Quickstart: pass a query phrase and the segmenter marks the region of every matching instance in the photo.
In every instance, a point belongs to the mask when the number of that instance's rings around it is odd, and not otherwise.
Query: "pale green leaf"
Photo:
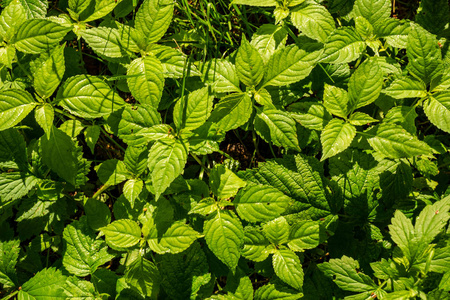
[[[197,69],[195,65],[188,61],[187,57],[181,51],[165,46],[160,46],[157,48],[152,48],[152,52],[155,56],[160,61],[163,68],[163,73],[164,77],[169,78],[181,78],[184,76],[200,76],[201,74]]]
[[[74,138],[78,136],[81,132],[81,131],[85,129],[85,128],[81,122],[77,120],[71,119],[66,121],[59,126],[59,129],[70,137]]]
[[[374,45],[378,46],[374,49],[373,47],[374,52],[378,51],[379,46],[381,46],[380,42],[378,39],[374,39],[374,29],[371,23],[365,18],[361,16],[359,16],[355,18],[355,27],[356,31],[366,42],[369,46]]]
[[[72,30],[72,26],[63,26],[49,20],[43,19],[32,19],[24,22],[18,29],[13,41],[16,48],[20,51],[31,54],[37,54],[51,50],[55,45],[61,41],[68,32]]]
[[[383,74],[376,60],[369,59],[359,66],[355,72],[351,75],[349,82],[348,92],[349,100],[349,107],[351,111],[364,106],[368,105],[376,100],[380,94],[382,88],[383,82]]]
[[[116,21],[115,25],[116,24],[118,28],[120,45],[125,49],[130,52],[138,52],[142,50],[145,50],[147,45],[144,37],[141,32],[130,26],[121,23]],[[175,49],[169,48],[173,50]]]
[[[449,211],[450,207],[450,196],[449,196],[437,202],[432,205],[428,205],[424,208],[416,219],[415,228],[416,236],[420,239],[420,243],[427,244],[431,243],[436,236],[436,235],[440,233],[446,225],[448,220],[450,219],[450,215]]]
[[[138,147],[128,146],[125,152],[124,162],[128,171],[130,171],[133,175],[138,176],[142,173],[144,172],[147,167],[148,154],[148,150],[147,147],[143,146],[144,147]]]
[[[9,3],[2,11],[0,17],[0,36],[4,40],[8,42],[13,38],[18,28],[27,18],[26,12],[24,8],[19,0],[14,0]]]
[[[71,10],[78,14],[82,13],[90,4],[90,3],[95,0],[68,0],[68,5]]]
[[[86,280],[78,279],[80,278],[71,275],[66,281],[64,288],[64,292],[66,296],[70,299],[77,300],[84,300],[86,299],[99,300],[101,299],[96,290],[93,283]]]
[[[214,254],[234,272],[237,266],[240,256],[240,252],[243,245],[244,231],[241,223],[235,215],[230,211],[220,211],[220,210],[204,222],[204,229],[205,239],[208,246]]]
[[[264,261],[269,255],[269,251],[267,251],[267,246],[269,246],[269,242],[263,233],[262,228],[258,227],[253,227],[247,226],[244,230],[244,246],[242,250],[242,256],[253,261],[257,262]]]
[[[23,284],[21,289],[18,295],[18,299],[22,300],[26,300],[30,299],[37,300],[56,299],[61,298],[61,299],[65,298],[64,290],[63,288],[65,284],[66,280],[66,276],[62,275],[62,271],[55,268],[47,268],[40,271],[29,280]]]
[[[134,206],[135,200],[136,200],[142,191],[144,184],[142,180],[134,179],[130,179],[125,182],[125,183],[123,187],[123,193],[125,197],[130,203],[132,209]]]
[[[275,109],[270,109],[262,110],[258,108],[257,111],[257,118],[255,118],[255,124],[258,118],[263,121],[269,129],[270,135],[268,136],[264,134],[264,131],[259,131],[255,128],[262,137],[268,142],[270,142],[277,146],[284,147],[295,150],[299,151],[301,149],[299,147],[297,133],[294,119],[291,118],[289,114],[283,111]]]
[[[246,221],[255,222],[269,221],[270,220],[279,217],[286,209],[290,204],[292,200],[290,198],[271,186],[263,185],[251,185],[242,190],[234,200],[233,203],[235,204],[236,210],[240,217]]]
[[[337,64],[335,63],[341,64],[348,63],[358,59],[366,47],[365,43],[356,31],[351,27],[340,27],[333,32],[330,36],[326,42],[323,54],[321,60],[323,62]]]
[[[339,119],[332,119],[325,127],[321,134],[321,140],[323,151],[321,161],[333,156],[343,151],[349,147],[354,138],[356,134],[356,129],[354,126]]]
[[[14,126],[24,119],[28,114],[32,111],[36,104],[34,100],[30,94],[24,90],[14,89],[9,89],[1,91],[0,96],[0,131],[7,129]]]
[[[110,159],[105,161],[96,167],[97,174],[100,180],[103,184],[112,185],[116,185],[126,180],[131,177],[131,175],[126,168],[124,162],[116,159]]]
[[[235,93],[227,96],[221,99],[215,106],[208,121],[215,123],[225,132],[234,129],[238,128],[240,126],[245,124],[250,117],[252,110],[252,103],[250,97],[245,93]]]
[[[163,139],[156,142],[150,149],[149,154],[148,167],[149,167],[156,200],[157,200],[163,192],[167,189],[174,179],[182,173],[187,160],[187,149],[190,146],[178,139]]]
[[[303,293],[284,285],[277,282],[275,283],[270,282],[262,286],[255,291],[255,300],[296,300],[301,298],[305,295]]]
[[[0,242],[0,284],[6,289],[14,287],[18,284],[17,276],[15,267],[18,260],[20,249],[20,242],[17,238],[17,240],[4,241]]]
[[[280,245],[288,242],[289,238],[290,226],[285,218],[286,217],[279,217],[277,218],[272,220],[268,222],[263,225],[263,231],[268,240],[273,244],[278,245]]]
[[[158,42],[164,34],[168,28],[172,20],[174,7],[174,2],[171,0],[145,0],[139,9],[136,15],[135,24],[135,28],[143,34],[148,43]]]
[[[6,47],[0,47],[0,65],[2,64],[6,66],[11,69],[12,67],[13,60],[14,60],[16,55],[16,51],[13,45],[6,45]]]
[[[372,25],[383,22],[390,17],[391,13],[391,0],[356,0],[354,6],[354,14],[357,16],[361,16],[368,20]]]
[[[119,30],[115,28],[103,27],[99,26],[82,31],[81,35],[88,44],[98,55],[113,58],[120,58],[126,56],[126,50],[122,46]]]
[[[361,126],[366,125],[370,123],[376,122],[380,122],[378,120],[371,117],[365,113],[359,112],[355,112],[350,116],[348,120],[350,124],[357,126]]]
[[[52,128],[53,128],[54,112],[53,107],[49,104],[43,104],[45,105],[41,106],[35,110],[35,117],[36,121],[42,128],[46,134],[48,139],[50,137]]]
[[[80,117],[90,119],[106,116],[119,109],[126,104],[118,94],[110,88],[108,84],[98,77],[87,75],[77,75],[67,79],[58,92],[57,98],[61,106],[62,106],[70,112]]]
[[[414,106],[397,106],[390,109],[383,120],[383,122],[398,124],[402,126],[406,130],[410,133],[414,135],[416,134],[416,129],[415,120],[418,115],[416,111]]]
[[[204,198],[194,205],[191,208],[188,213],[189,214],[199,214],[206,217],[216,211],[218,208],[216,201],[212,198],[208,197],[209,198]]]
[[[208,88],[206,87],[194,91],[183,97],[178,100],[174,107],[174,122],[177,128],[180,129],[193,130],[201,126],[209,118],[213,105],[213,96],[209,94]]]
[[[237,74],[241,82],[250,87],[255,87],[262,80],[264,73],[264,63],[258,51],[249,43],[245,37],[243,37],[239,48],[236,57],[236,68]]]
[[[85,140],[87,144],[87,145],[93,154],[94,154],[94,149],[97,142],[99,138],[101,130],[99,125],[92,125],[92,126],[88,126],[84,132]]]
[[[324,105],[327,110],[331,113],[342,118],[346,118],[349,112],[349,97],[347,91],[341,88],[325,84],[325,88],[323,97],[324,101]]]
[[[155,264],[146,259],[142,257],[138,257],[133,264],[128,267],[125,271],[125,281],[131,286],[142,294],[146,296],[151,297],[151,299],[155,299],[159,292],[161,278],[158,270]]]
[[[128,67],[127,76],[128,74],[127,82],[133,96],[141,103],[150,105],[157,108],[161,98],[164,85],[163,69],[161,63],[156,57],[147,56],[144,58],[138,58],[132,61],[132,62]]]
[[[288,107],[289,113],[290,111],[290,116],[298,122],[303,126],[309,129],[318,130],[322,130],[327,123],[332,119],[332,117],[329,112],[325,109],[323,105],[317,102],[300,101],[293,104]]]
[[[65,63],[64,52],[65,44],[57,47],[52,51],[50,55],[39,67],[34,74],[34,86],[36,91],[41,97],[45,98],[49,98],[54,92],[59,85],[62,79],[65,72]]]
[[[439,94],[431,96],[424,102],[423,106],[425,113],[430,121],[436,126],[440,129],[450,134],[450,93],[439,93]]]
[[[113,259],[115,256],[107,252],[108,248],[103,240],[95,240],[96,236],[86,223],[81,221],[75,221],[65,227],[63,234],[63,239],[65,243],[65,250],[63,254],[63,264],[67,271],[77,276],[83,277],[94,273],[98,267]]]
[[[147,128],[143,128],[143,129],[136,133],[136,135],[144,137],[146,141],[154,141],[162,139],[167,138],[173,137],[173,134],[175,131],[170,125],[166,124],[161,124],[159,125],[155,125]]]
[[[411,220],[406,217],[401,211],[397,210],[392,218],[391,225],[389,225],[389,231],[392,239],[395,243],[402,251],[405,256],[411,261],[413,255],[415,251],[411,245],[417,242],[413,240],[415,236],[415,231],[413,226]]]
[[[377,151],[389,158],[406,158],[424,154],[431,154],[431,149],[425,142],[421,141],[416,137],[407,132],[407,131],[398,125],[390,123],[385,123],[378,126],[375,134],[368,134],[368,143]]]
[[[187,225],[184,221],[178,221],[173,223],[162,236],[160,242],[161,246],[168,249],[170,253],[174,254],[179,253],[189,248],[192,243],[197,239],[203,235],[194,230],[191,226]]]
[[[301,80],[308,76],[320,57],[321,51],[316,51],[309,53],[304,50],[299,48],[295,45],[290,45],[286,47],[278,50],[272,55],[267,63],[263,86],[283,86],[300,81]]]
[[[417,24],[413,24],[408,35],[407,46],[407,53],[409,64],[408,62],[407,68],[410,73],[417,78],[423,80],[427,85],[434,76],[441,72],[443,64],[441,57],[441,52],[436,37],[428,32]]]
[[[245,187],[246,183],[229,169],[225,166],[221,164],[216,164],[210,172],[210,180],[209,182],[211,189],[218,199],[225,199],[230,198],[235,196],[240,188]]]
[[[11,200],[15,200],[20,198],[26,195],[37,183],[37,179],[33,176],[26,176],[18,172],[11,172],[7,173],[0,173],[0,197],[2,205],[7,202]]]
[[[323,6],[313,1],[308,0],[304,2],[299,6],[294,8],[291,12],[291,19],[294,26],[304,34],[310,38],[317,40],[323,43],[327,40],[329,36],[335,29],[335,23],[333,18],[327,9]]]
[[[285,250],[280,250],[276,251],[272,258],[272,262],[275,273],[278,277],[286,283],[300,291],[303,285],[303,279],[304,275],[301,263],[299,257],[292,251],[287,249]]]
[[[91,2],[87,9],[83,11],[80,15],[80,20],[81,20],[86,23],[89,22],[99,19],[105,16],[111,12],[116,6],[118,2],[119,1],[113,0],[91,0],[95,2]]]
[[[303,222],[295,223],[292,227],[289,236],[289,240],[288,245],[291,250],[296,251],[304,251],[304,249],[312,249],[318,246],[320,241],[320,228],[318,222],[308,221],[301,221]]]
[[[260,54],[264,62],[267,63],[269,59],[276,50],[280,47],[284,46],[287,38],[287,31],[281,26],[270,24],[262,24],[252,36],[252,40],[250,44],[256,48]]]
[[[204,81],[212,86],[213,90],[217,93],[236,92],[241,92],[239,85],[239,79],[237,75],[235,66],[227,60],[223,59],[213,59],[200,66],[200,71],[202,72]]]
[[[254,6],[264,7],[271,6],[275,6],[277,5],[277,1],[273,0],[233,0],[232,3],[235,4],[247,5]]]
[[[359,265],[357,261],[344,255],[341,259],[332,259],[328,262],[323,263],[318,265],[318,268],[328,276],[333,278],[333,281],[341,288],[347,291],[359,292],[372,291],[376,290],[378,286],[374,283],[370,277],[361,272],[359,272],[355,269],[359,269]]]
[[[427,94],[426,86],[423,81],[414,78],[408,77],[399,78],[394,80],[389,86],[382,91],[385,94],[396,99],[413,98],[419,97],[420,98],[425,97]]]
[[[239,270],[236,274],[228,274],[226,287],[225,288],[228,292],[227,296],[234,299],[245,300],[253,300],[253,288],[252,283],[249,277],[243,272]]]
[[[131,247],[135,245],[140,241],[141,237],[141,229],[135,221],[127,219],[122,219],[114,221],[105,227],[99,229],[105,234],[106,242],[108,245],[114,248],[127,248]]]
[[[53,127],[51,130],[50,135],[45,135],[41,137],[42,161],[62,178],[73,185],[75,185],[75,180],[78,169],[78,162],[75,145],[71,138],[59,129]]]
[[[392,18],[389,18],[382,21],[381,23],[377,23],[375,30],[378,37],[384,38],[389,46],[403,49],[407,48],[408,35],[411,28],[409,20],[400,20]]]

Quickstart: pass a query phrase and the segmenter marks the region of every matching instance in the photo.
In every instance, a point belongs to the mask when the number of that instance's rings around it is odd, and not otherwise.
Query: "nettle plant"
[[[393,19],[391,0],[344,0],[316,1],[236,0],[229,4],[235,12],[247,9],[272,15],[272,22],[254,24],[252,32],[242,33],[240,46],[221,56],[203,53],[201,61],[195,58],[196,31],[182,31],[172,19],[188,7],[170,0],[87,0],[52,3],[39,0],[3,1],[0,22],[0,296],[27,299],[73,298],[78,299],[376,299],[447,299],[450,291],[449,194],[450,100],[449,7],[447,1],[422,0],[414,21]],[[248,161],[239,161],[226,152],[237,141],[252,155]],[[177,40],[180,35],[194,40]]]

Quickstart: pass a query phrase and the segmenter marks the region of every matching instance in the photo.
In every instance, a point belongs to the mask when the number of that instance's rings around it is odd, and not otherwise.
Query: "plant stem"
[[[98,199],[101,194],[107,189],[111,186],[108,184],[104,184],[104,185],[100,187],[100,189],[96,191],[92,197],[92,199]]]

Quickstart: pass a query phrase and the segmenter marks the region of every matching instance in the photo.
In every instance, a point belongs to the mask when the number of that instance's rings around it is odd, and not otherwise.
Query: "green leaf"
[[[383,22],[390,17],[391,13],[391,0],[356,0],[354,7],[354,14],[357,16],[361,16],[368,20],[372,25]]]
[[[450,93],[440,93],[430,96],[423,104],[423,108],[425,113],[430,121],[436,126],[440,129],[450,134]]]
[[[18,297],[19,300],[32,299],[41,300],[50,299],[65,298],[65,296],[63,288],[65,284],[66,280],[66,276],[62,275],[61,271],[54,268],[48,268],[40,271],[24,284],[19,292]]]
[[[159,272],[157,268],[153,263],[146,259],[142,257],[138,257],[133,264],[126,269],[125,274],[125,281],[132,287],[137,290],[141,294],[152,298],[150,299],[155,299],[159,292],[160,284],[160,276]]]
[[[130,179],[126,181],[123,187],[123,193],[124,195],[130,203],[132,209],[134,206],[135,200],[136,200],[142,191],[144,184],[145,183],[141,180],[135,179]]]
[[[15,267],[19,257],[20,247],[20,240],[12,240],[10,241],[4,241],[0,242],[0,284],[6,289],[14,287],[18,284],[18,281]]]
[[[389,46],[403,49],[407,48],[408,35],[411,28],[410,23],[406,20],[400,20],[392,18],[384,20],[375,27],[376,35],[381,38],[384,38]]]
[[[255,300],[296,300],[301,298],[304,296],[303,293],[282,284],[278,282],[270,282],[262,286],[255,291]]]
[[[197,69],[195,65],[191,63],[183,53],[179,50],[174,49],[170,47],[164,46],[157,47],[159,48],[153,47],[152,52],[155,56],[160,61],[163,68],[163,73],[164,77],[169,78],[181,78],[184,76],[200,76],[201,74]]]
[[[94,155],[94,149],[97,142],[99,138],[100,134],[100,126],[96,125],[91,125],[93,126],[88,126],[84,132],[85,140],[92,154],[93,153]]]
[[[59,126],[59,129],[70,137],[74,138],[78,136],[85,127],[83,125],[80,121],[72,119],[66,121]]]
[[[130,174],[126,168],[124,162],[116,159],[109,159],[100,164],[96,169],[98,177],[103,184],[112,185],[116,185],[130,178]]]
[[[324,101],[324,105],[327,110],[331,113],[342,118],[347,118],[349,111],[349,97],[347,91],[341,88],[325,84],[325,88],[323,97]]]
[[[300,101],[302,102],[297,102],[289,106],[288,109],[292,118],[293,118],[303,126],[309,129],[316,130],[322,130],[327,123],[333,118],[321,103],[316,102]]]
[[[226,264],[233,273],[237,266],[240,256],[240,252],[243,245],[244,231],[241,223],[235,215],[230,211],[220,211],[220,210],[204,222],[204,233],[206,242],[209,248],[221,261]]]
[[[171,22],[173,14],[174,6],[174,2],[170,0],[145,0],[139,9],[136,15],[135,24],[135,28],[143,34],[147,41],[147,43],[153,43],[159,41],[164,34],[167,30]]]
[[[0,196],[2,203],[2,205],[11,200],[19,199],[27,194],[37,183],[37,179],[33,176],[25,176],[24,174],[17,172],[11,172],[7,173],[0,173]]]
[[[174,107],[174,120],[175,126],[179,129],[193,130],[199,127],[206,122],[210,115],[213,105],[213,96],[209,94],[208,87],[205,87],[194,91],[183,97],[178,100]]]
[[[288,245],[291,250],[296,251],[304,251],[304,249],[312,249],[318,246],[320,241],[320,228],[318,222],[306,221],[301,221],[303,222],[295,223],[292,227],[289,236],[289,240]]]
[[[262,24],[252,36],[252,40],[250,44],[255,47],[261,56],[265,65],[269,59],[272,55],[280,46],[284,46],[287,38],[287,31],[281,26],[270,24]]]
[[[201,65],[200,69],[203,75],[203,81],[210,84],[216,93],[237,92],[241,92],[239,85],[239,79],[237,75],[235,66],[227,60],[223,59],[214,59]]]
[[[67,271],[77,276],[82,277],[87,276],[94,273],[97,269],[100,266],[111,260],[115,256],[107,252],[108,248],[103,240],[96,240],[94,232],[88,228],[87,222],[75,221],[65,227],[63,234],[63,238],[65,242],[65,251],[63,255],[63,264]]]
[[[0,47],[0,65],[2,64],[11,69],[12,67],[13,60],[14,60],[16,55],[16,51],[13,45],[8,45],[5,47]]]
[[[147,57],[134,59],[128,67],[127,76],[128,74],[127,82],[132,94],[140,103],[150,105],[157,108],[161,99],[164,83],[163,69],[161,63],[157,58],[149,56],[145,56]]]
[[[241,45],[238,50],[236,57],[236,68],[237,74],[241,82],[250,87],[255,87],[262,80],[264,73],[264,63],[258,51],[249,43],[244,36],[241,41]]]
[[[408,77],[404,77],[396,79],[391,83],[389,87],[385,88],[382,92],[387,95],[396,99],[413,98],[417,98],[415,97],[421,98],[426,96],[427,94],[426,86],[423,81],[414,78]]]
[[[24,8],[19,0],[14,0],[9,3],[2,11],[0,17],[0,35],[2,39],[8,42],[13,38],[17,30],[20,26],[27,18],[26,12]]]
[[[182,173],[187,160],[187,150],[189,146],[183,141],[176,139],[163,139],[156,142],[150,149],[149,154],[148,166],[150,170],[152,182],[155,194],[155,199],[157,200],[163,192],[167,189],[174,179]]]
[[[272,262],[274,269],[276,275],[282,280],[286,283],[300,291],[303,285],[303,279],[304,275],[301,263],[299,257],[292,251],[287,249],[285,250],[280,250],[276,251],[272,258]]]
[[[82,31],[81,35],[88,44],[97,55],[113,58],[120,58],[126,56],[126,51],[123,47],[121,42],[119,30],[115,28],[101,27],[102,26],[92,28]]]
[[[45,98],[49,98],[54,92],[59,85],[64,75],[65,71],[65,61],[64,52],[65,44],[57,47],[52,51],[50,55],[39,67],[34,74],[34,86],[36,91],[41,97]]]
[[[333,281],[342,289],[348,291],[358,292],[373,291],[377,289],[377,287],[374,283],[370,277],[361,272],[357,272],[359,265],[357,261],[344,255],[341,259],[332,259],[328,262],[323,263],[318,265],[318,268],[328,276],[333,278]]]
[[[392,218],[391,225],[389,225],[389,231],[392,239],[396,244],[400,248],[407,259],[411,262],[417,248],[413,246],[418,240],[414,240],[415,236],[415,231],[413,226],[411,220],[406,217],[401,211],[397,210],[394,214],[394,217]]]
[[[189,248],[192,243],[197,239],[203,235],[194,230],[191,226],[187,225],[184,221],[178,221],[173,223],[162,236],[160,242],[161,246],[168,249],[170,253],[174,254],[179,253]]]
[[[415,17],[415,21],[425,29],[429,31],[434,34],[438,34],[445,29],[446,25],[449,21],[449,10],[448,3],[444,0],[432,1],[428,0],[424,0],[420,2],[420,6]]]
[[[240,271],[235,274],[228,274],[226,287],[224,288],[228,291],[227,296],[231,297],[235,299],[249,300],[253,300],[253,288],[252,283],[249,277],[244,273],[244,272]]]
[[[329,12],[324,6],[320,5],[313,1],[305,1],[300,5],[291,10],[291,19],[294,26],[309,38],[317,40],[320,42],[324,43],[335,29],[335,23],[333,18]]]
[[[246,182],[241,179],[225,166],[221,164],[216,164],[210,173],[210,182],[209,182],[211,189],[214,194],[219,200],[223,199],[227,199],[235,196],[240,188],[245,187]]]
[[[253,261],[260,262],[265,260],[269,255],[269,251],[267,251],[267,246],[269,246],[269,242],[263,233],[262,228],[258,227],[253,227],[247,226],[244,230],[244,246],[242,250],[242,256]]]
[[[126,104],[125,103],[118,93],[114,92],[109,86],[108,84],[98,77],[87,75],[77,75],[67,79],[58,91],[57,98],[60,104],[71,113],[82,118],[91,119],[106,116],[119,109]]]
[[[368,142],[374,149],[389,158],[406,158],[413,157],[417,155],[427,154],[431,154],[431,149],[425,142],[421,141],[416,137],[412,135],[398,125],[390,123],[385,123],[376,127],[376,134],[368,134]]]
[[[321,140],[323,151],[321,161],[333,156],[343,151],[349,147],[354,138],[356,134],[356,129],[354,126],[339,119],[332,119],[327,125],[324,129],[321,134]]]
[[[319,58],[321,51],[317,51],[309,53],[304,50],[299,48],[295,45],[289,45],[289,46],[279,49],[272,55],[267,63],[263,86],[283,86],[300,81],[301,80],[308,76]]]
[[[405,130],[414,135],[416,134],[415,120],[418,115],[415,110],[415,106],[397,106],[390,109],[383,120],[383,122],[387,122],[401,125]]]
[[[101,18],[105,16],[111,12],[116,6],[118,2],[114,0],[92,0],[95,2],[91,2],[87,9],[83,11],[80,15],[79,19],[85,23],[87,23]]]
[[[420,240],[419,244],[424,244],[426,245],[432,242],[437,235],[441,232],[446,225],[450,217],[450,197],[448,196],[441,200],[436,202],[432,205],[428,205],[422,210],[417,218],[416,217],[415,230],[416,235]]]
[[[278,3],[274,0],[233,0],[232,2],[233,4],[237,4],[246,5],[263,7],[272,6],[276,6],[277,4]]]
[[[34,100],[30,94],[24,90],[14,89],[3,90],[0,94],[0,131],[10,128],[14,126],[23,120],[34,108],[36,104]]]
[[[340,27],[333,32],[330,36],[325,44],[325,46],[321,61],[322,62],[330,63],[337,64],[335,63],[341,64],[348,63],[358,59],[366,47],[365,43],[356,31],[351,27]]]
[[[91,3],[94,0],[68,0],[68,5],[71,10],[78,14],[82,13]]]
[[[45,105],[41,106],[35,110],[35,117],[36,121],[43,129],[47,136],[47,138],[50,138],[51,132],[53,127],[54,113],[53,107],[49,104],[43,104]]]
[[[361,112],[355,112],[350,116],[348,120],[350,124],[357,126],[361,126],[366,125],[370,123],[376,122],[380,122],[378,120],[373,118],[366,114]]]
[[[148,149],[145,147],[136,147],[128,146],[125,152],[124,162],[128,171],[129,171],[136,176],[138,176],[143,172],[144,172],[147,167],[148,153]]]
[[[370,60],[365,61],[364,63],[360,65],[350,78],[349,83],[348,93],[349,99],[349,107],[351,111],[364,106],[368,105],[376,100],[379,96],[382,88],[383,82],[383,73],[376,60]]]
[[[108,245],[114,248],[127,248],[131,247],[135,245],[140,241],[141,237],[141,229],[135,221],[127,219],[122,219],[114,221],[105,227],[99,228],[105,235],[106,241]]]
[[[98,231],[102,227],[107,226],[111,221],[111,212],[108,206],[104,203],[98,200],[90,198],[86,201],[84,205],[84,209],[87,219],[87,223],[93,230]]]
[[[64,37],[68,32],[72,30],[72,26],[63,26],[49,20],[43,19],[32,19],[24,22],[18,29],[13,41],[16,48],[20,51],[30,54],[36,54],[48,51],[55,47]]]
[[[70,137],[60,130],[53,126],[53,127],[49,136],[45,135],[41,137],[42,161],[62,178],[73,185],[75,185],[75,179],[77,175],[78,167],[78,160],[74,143]]]
[[[409,62],[407,66],[408,71],[415,77],[422,80],[427,84],[429,83],[434,76],[441,72],[443,64],[441,57],[441,51],[435,36],[431,34],[417,24],[412,24],[411,29],[408,35],[407,46],[407,54]]]
[[[283,244],[287,242],[289,238],[290,226],[285,218],[286,217],[279,217],[268,222],[263,225],[263,229],[264,233],[267,238],[272,244],[279,245]]]
[[[271,186],[263,185],[251,185],[242,190],[234,200],[233,203],[235,204],[236,210],[240,217],[245,220],[251,222],[257,222],[268,221],[278,217],[283,213],[290,204],[292,200],[290,198]]]
[[[67,278],[66,283],[64,287],[64,292],[66,296],[71,299],[95,299],[93,300],[101,299],[95,289],[94,284],[88,281],[80,279],[74,276],[70,276],[72,277]]]
[[[208,121],[215,123],[224,131],[229,131],[238,127],[245,124],[250,117],[252,110],[252,103],[250,97],[245,93],[234,93],[222,98],[215,106]]]
[[[270,109],[262,110],[258,108],[257,113],[255,120],[255,124],[257,125],[258,119],[266,124],[269,129],[270,134],[269,136],[263,131],[255,129],[258,133],[261,136],[268,142],[270,142],[277,146],[284,147],[295,150],[300,151],[297,134],[295,121],[285,112],[280,110],[274,109]]]
[[[27,165],[28,161],[26,149],[26,144],[23,136],[15,129],[8,129],[6,130],[0,131],[0,163],[7,162],[14,162],[19,169],[25,169]]]

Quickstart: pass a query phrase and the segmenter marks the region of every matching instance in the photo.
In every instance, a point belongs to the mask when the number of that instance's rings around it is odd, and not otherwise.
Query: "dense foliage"
[[[129,0],[3,0],[0,23],[0,297],[24,299],[301,299],[449,299],[450,285],[450,135],[450,97],[449,6],[446,0],[422,0],[418,7],[412,6],[399,18],[390,0],[251,0],[217,1]]]

